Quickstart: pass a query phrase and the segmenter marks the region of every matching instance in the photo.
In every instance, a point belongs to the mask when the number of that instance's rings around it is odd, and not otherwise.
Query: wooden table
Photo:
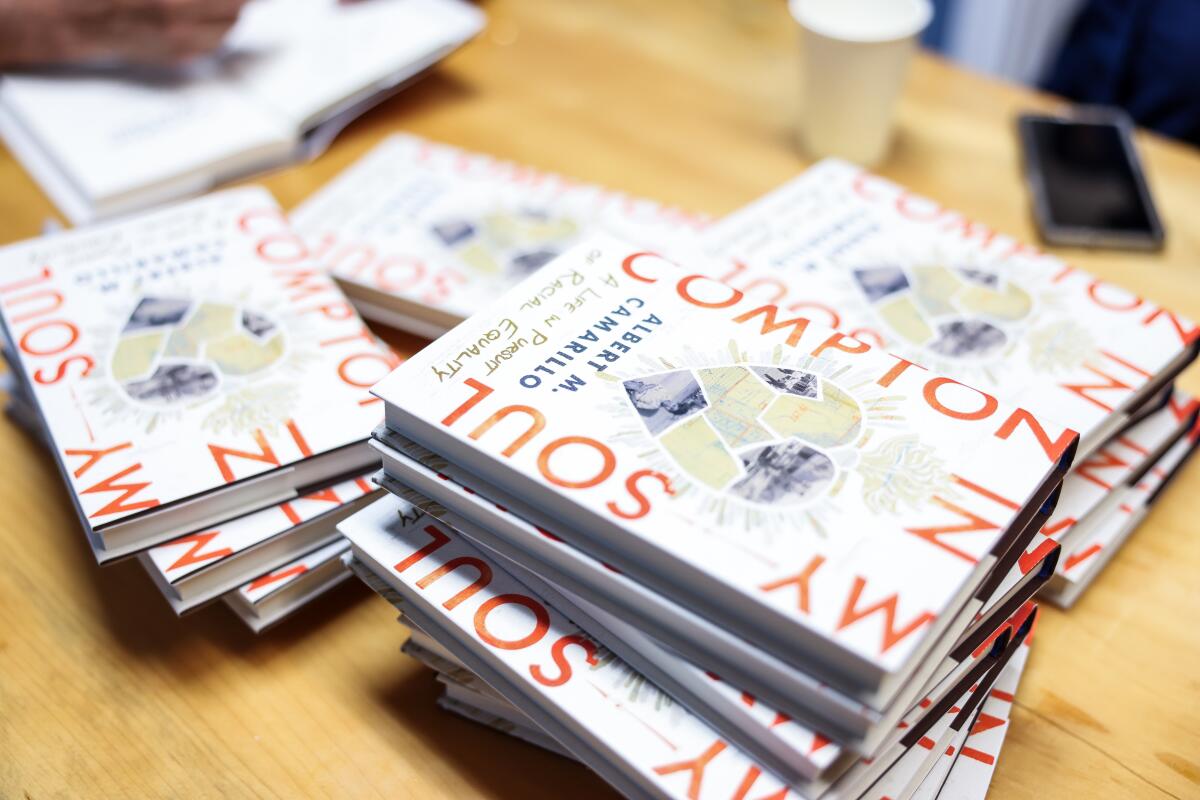
[[[256,639],[221,606],[177,621],[136,562],[96,568],[54,469],[34,441],[9,424],[0,423],[4,479],[0,489],[0,794],[3,798],[96,797],[607,797],[612,792],[582,767],[438,711],[432,676],[397,652],[404,637],[389,606],[350,583],[273,632]],[[358,122],[318,162],[280,172],[264,181],[288,207],[297,203],[389,132],[400,128],[718,215],[735,208],[798,172],[806,163],[793,145],[796,59],[793,32],[778,0],[559,0],[555,3],[489,2],[490,28],[429,78]],[[1188,470],[1097,584],[1070,615],[1051,610],[1044,615],[994,784],[993,797],[1200,796],[1200,549],[1191,502],[1200,487],[1200,466]],[[1052,101],[920,57],[899,110],[899,140],[882,172],[1008,232],[1033,238],[1013,134],[1014,113]],[[1144,135],[1140,145],[1170,235],[1162,255],[1067,253],[1077,263],[1194,317],[1200,317],[1200,153]],[[10,157],[0,153],[0,243],[33,235],[53,209]],[[1200,391],[1195,372],[1182,383]]]

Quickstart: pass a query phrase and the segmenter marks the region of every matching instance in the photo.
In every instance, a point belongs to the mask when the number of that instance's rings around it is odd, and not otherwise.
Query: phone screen
[[[1121,130],[1114,124],[1037,119],[1028,121],[1031,144],[1035,148],[1042,186],[1051,222],[1060,227],[1096,229],[1125,233],[1155,234],[1151,211],[1143,200],[1136,167],[1124,145]]]

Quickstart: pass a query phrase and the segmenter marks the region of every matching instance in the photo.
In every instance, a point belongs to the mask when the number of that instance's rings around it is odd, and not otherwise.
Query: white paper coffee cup
[[[882,161],[891,141],[895,106],[920,34],[933,16],[930,0],[789,0],[791,14],[801,28],[802,64],[799,139],[804,149],[813,157],[837,156],[870,167]]]

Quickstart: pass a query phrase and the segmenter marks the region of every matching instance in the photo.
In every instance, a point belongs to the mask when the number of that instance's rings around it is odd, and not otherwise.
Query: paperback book
[[[1194,399],[1177,390],[1166,405],[1106,443],[1087,457],[1078,461],[1066,478],[1054,513],[1041,531],[1041,536],[1056,541],[1069,551],[1074,550],[1074,543],[1090,538],[1094,530],[1112,519],[1137,484],[1145,477],[1176,443],[1185,437],[1195,427],[1200,406]],[[1065,559],[1058,569],[1065,569]]]
[[[336,529],[337,523],[366,505],[378,492],[365,476],[357,476],[294,499],[226,522],[214,528],[189,534],[139,554],[139,559],[172,608],[180,615],[211,601],[284,562],[341,538]]]
[[[1175,442],[1170,448],[1139,481],[1116,492],[1119,499],[1110,511],[1088,528],[1086,535],[1076,538],[1064,551],[1064,556],[1053,578],[1043,590],[1042,595],[1050,602],[1065,608],[1071,607],[1094,581],[1136,529],[1141,525],[1165,489],[1195,451],[1198,438],[1189,434]]]
[[[931,774],[911,796],[923,800],[938,797],[948,800],[981,800],[986,796],[1008,728],[1013,701],[1028,658],[1031,638],[1027,637],[998,677],[994,686],[984,699],[977,717],[959,743],[944,750],[937,758],[943,774]],[[410,628],[410,635],[402,650],[439,674],[444,687],[437,704],[452,713],[564,756],[571,757],[569,753],[543,732],[525,715],[470,672],[435,640],[416,627],[412,621],[402,616],[400,621]]]
[[[1032,596],[1053,573],[1057,546],[1023,556],[984,604],[973,604],[946,633],[948,656],[931,656],[926,669],[886,708],[876,711],[801,673],[708,621],[649,590],[612,568],[573,549],[549,528],[525,521],[523,504],[476,484],[461,484],[462,473],[444,461],[439,471],[411,461],[405,473],[410,484],[419,484],[467,511],[499,512],[492,525],[485,528],[385,476],[379,481],[385,488],[453,528],[525,583],[548,599],[576,623],[584,625],[618,655],[690,707],[732,741],[754,740],[755,754],[782,776],[809,779],[830,767],[843,751],[836,745],[813,748],[814,742],[842,742],[867,755],[881,748],[909,707],[969,671],[983,638]],[[516,534],[513,540],[499,540],[489,532],[505,528]],[[763,719],[789,718],[788,725],[765,725]],[[385,454],[385,466],[406,458]],[[656,635],[678,649],[678,654],[654,639]],[[757,699],[751,707],[742,702],[751,695]],[[638,620],[638,630],[622,620]]]
[[[708,218],[537,169],[408,135],[393,135],[294,210],[290,219],[366,318],[434,339],[488,304],[502,293],[594,231],[607,231],[654,248],[675,247],[690,241],[708,223]]]
[[[778,792],[784,785],[643,679],[532,592],[457,538],[453,532],[397,500],[385,498],[341,524],[368,581],[380,583],[403,598],[403,611],[460,661],[532,718],[538,726],[629,797],[722,796],[739,787]],[[901,757],[896,753],[869,763],[860,761],[826,789],[789,785],[800,797],[858,797]],[[920,733],[941,737],[948,728],[952,698]],[[1011,649],[1005,635],[998,642],[993,667],[998,670]],[[627,694],[631,681],[640,686],[639,697]],[[991,670],[978,686],[987,687],[995,677]],[[700,766],[709,790],[697,786]],[[450,575],[453,582],[434,588],[434,584]],[[625,715],[636,702],[632,721]],[[672,763],[656,763],[669,756]]]
[[[224,602],[256,633],[260,633],[283,620],[306,604],[348,579],[351,574],[342,563],[342,556],[349,550],[349,543],[339,536],[335,540],[280,566],[258,576],[223,596]]]

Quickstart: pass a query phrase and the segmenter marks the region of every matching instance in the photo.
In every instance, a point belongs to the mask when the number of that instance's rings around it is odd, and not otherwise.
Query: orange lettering
[[[585,636],[580,634],[571,634],[560,637],[551,647],[551,658],[559,670],[559,674],[552,678],[545,675],[540,665],[534,665],[529,668],[534,679],[543,685],[554,687],[562,685],[568,682],[572,675],[572,669],[564,654],[566,647],[574,645],[584,650],[586,663],[593,666],[598,664],[595,643]]]
[[[857,576],[836,630],[841,630],[881,610],[884,615],[884,628],[880,652],[885,652],[904,638],[935,619],[935,615],[924,611],[902,628],[896,629],[896,620],[898,595],[894,594],[863,609],[858,609],[857,605],[866,585],[866,580]]]
[[[580,436],[568,436],[551,441],[538,455],[538,468],[543,477],[552,484],[565,488],[576,489],[590,488],[601,483],[609,477],[615,469],[616,459],[610,448],[594,439]],[[561,448],[571,444],[585,445],[600,453],[602,460],[600,470],[592,477],[576,481],[565,480],[551,472],[549,461],[554,452]]]
[[[549,615],[545,607],[533,599],[521,594],[505,594],[493,597],[482,604],[474,616],[474,624],[476,632],[482,641],[494,647],[507,650],[518,650],[532,645],[539,641],[549,629],[550,621]],[[535,619],[534,629],[526,636],[516,640],[503,640],[496,637],[487,630],[486,621],[488,614],[496,608],[511,603],[521,605],[533,612]]]
[[[289,568],[273,573],[268,573],[256,579],[249,584],[247,588],[250,590],[256,590],[271,584],[293,576],[303,574],[308,571],[308,567],[300,563]]]
[[[797,588],[797,609],[804,613],[809,613],[810,608],[809,604],[810,598],[809,582],[812,576],[816,571],[826,560],[824,556],[816,555],[809,562],[802,571],[795,575],[766,583],[759,587],[764,591],[769,592],[794,584]]]
[[[859,354],[871,350],[870,345],[841,333],[834,333],[812,351],[811,355],[815,358],[827,349],[836,349],[851,354]]]
[[[790,327],[786,342],[791,347],[795,347],[801,339],[809,323],[808,318],[798,317],[777,322],[778,307],[774,305],[766,305],[748,311],[733,318],[733,322],[740,323],[748,322],[761,314],[763,319],[759,333],[764,336],[777,330]]]
[[[234,553],[231,547],[220,548],[207,553],[201,553],[202,549],[214,538],[220,534],[219,530],[205,533],[199,533],[179,538],[171,542],[170,545],[191,544],[186,552],[167,568],[167,571],[178,569],[182,567],[201,562],[225,557]]]
[[[103,492],[121,492],[120,496],[112,500],[100,509],[88,516],[91,518],[116,513],[139,510],[158,506],[161,502],[156,499],[143,500],[132,503],[125,502],[150,485],[150,481],[122,484],[116,482],[143,467],[140,462],[121,471],[98,482],[89,488],[81,490],[80,494],[91,494]]]
[[[511,405],[500,409],[473,430],[468,436],[473,440],[478,440],[499,421],[514,413],[525,413],[530,419],[529,427],[509,444],[501,453],[504,457],[510,457],[517,452],[545,427],[546,423],[545,416],[537,409],[524,405]]]
[[[260,449],[259,453],[243,451],[212,444],[207,445],[214,459],[225,482],[229,483],[238,480],[227,460],[231,457],[235,457],[279,466],[280,462],[261,430],[257,428],[253,434],[253,439]]]
[[[64,456],[78,456],[80,455],[88,457],[85,463],[76,469],[73,474],[76,478],[80,477],[96,464],[104,457],[112,453],[127,449],[132,447],[132,442],[126,442],[104,449],[70,449],[64,450]]]
[[[966,519],[962,524],[935,526],[924,528],[905,528],[906,532],[910,533],[970,563],[976,563],[977,558],[942,541],[938,537],[943,534],[972,533],[999,529],[997,525],[938,496],[933,496],[932,502]]]
[[[433,525],[427,525],[423,530],[431,536],[430,542],[394,565],[393,569],[398,573],[402,573],[449,542],[449,536]]]
[[[1067,428],[1052,442],[1043,426],[1031,413],[1021,408],[1017,408],[1001,425],[995,433],[996,437],[1002,440],[1007,440],[1020,424],[1024,423],[1029,429],[1049,459],[1058,462],[1077,439],[1079,435],[1074,430]]]
[[[656,774],[663,776],[679,772],[691,772],[687,793],[688,800],[698,800],[702,783],[704,770],[710,762],[726,748],[726,742],[717,739],[711,746],[695,759],[677,762],[652,768]]]
[[[476,392],[451,413],[441,420],[441,424],[447,427],[451,426],[460,418],[495,390],[473,378],[469,378],[464,383]]]
[[[460,556],[448,561],[416,582],[418,588],[425,589],[436,581],[459,567],[466,566],[475,568],[479,574],[475,581],[443,603],[444,609],[451,610],[492,582],[493,573],[489,565],[477,558],[469,556]]]
[[[939,377],[929,380],[926,384],[924,390],[924,398],[930,407],[946,416],[956,419],[971,421],[985,419],[995,412],[998,406],[998,402],[995,397],[946,377]],[[970,388],[983,399],[983,405],[975,411],[961,411],[950,408],[941,403],[937,396],[937,390],[946,385],[955,385]]]
[[[637,485],[642,478],[651,478],[658,482],[667,495],[674,495],[674,490],[668,477],[659,471],[643,469],[634,472],[625,480],[625,487],[627,491],[637,504],[637,508],[631,512],[622,510],[615,502],[610,501],[605,505],[611,513],[623,519],[638,519],[647,515],[652,505],[649,500]]]

